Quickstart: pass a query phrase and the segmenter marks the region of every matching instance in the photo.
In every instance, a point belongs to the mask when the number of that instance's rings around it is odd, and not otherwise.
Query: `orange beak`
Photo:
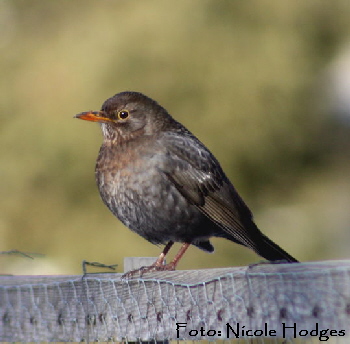
[[[89,121],[98,122],[105,122],[107,123],[112,121],[110,118],[106,117],[106,113],[102,111],[90,111],[86,112],[83,112],[74,116],[74,118],[77,118]]]

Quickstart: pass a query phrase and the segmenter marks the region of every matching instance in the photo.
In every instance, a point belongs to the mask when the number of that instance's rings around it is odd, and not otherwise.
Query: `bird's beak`
[[[105,112],[101,111],[90,111],[86,112],[83,112],[74,116],[74,118],[77,118],[89,121],[98,122],[107,122],[107,123],[112,121],[111,119],[107,117]]]

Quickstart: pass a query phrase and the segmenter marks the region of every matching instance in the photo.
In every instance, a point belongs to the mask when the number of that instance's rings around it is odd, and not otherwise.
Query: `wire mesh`
[[[350,326],[350,261],[294,264],[264,264],[249,267],[150,273],[141,278],[122,280],[120,274],[109,274],[78,276],[0,276],[0,341],[85,341],[164,342],[169,340],[194,341],[200,340],[215,341],[240,341],[282,343],[305,341],[349,340]]]

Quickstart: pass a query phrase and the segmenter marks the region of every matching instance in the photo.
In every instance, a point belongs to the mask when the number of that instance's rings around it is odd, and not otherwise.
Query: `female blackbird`
[[[95,174],[98,187],[103,201],[113,214],[126,226],[153,244],[167,244],[155,263],[145,270],[174,270],[180,258],[191,244],[207,252],[213,252],[214,249],[208,238],[212,237],[221,237],[248,247],[264,258],[271,261],[284,260],[292,263],[297,261],[262,233],[253,221],[252,214],[224,173],[219,163],[207,148],[188,130],[181,124],[172,118],[166,110],[155,101],[138,92],[122,92],[106,100],[99,111],[84,112],[74,116],[81,119],[100,123],[104,139],[97,160]],[[164,259],[174,242],[182,242],[182,246],[175,258],[167,265],[163,265]]]

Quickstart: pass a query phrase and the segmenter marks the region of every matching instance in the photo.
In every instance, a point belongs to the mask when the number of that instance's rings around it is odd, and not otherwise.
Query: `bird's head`
[[[82,112],[74,117],[89,121],[100,123],[105,140],[120,142],[131,140],[137,137],[145,135],[153,135],[162,130],[164,130],[164,126],[168,126],[175,122],[163,107],[153,100],[142,94],[137,92],[123,92],[115,95],[104,102],[100,111],[94,111]]]

